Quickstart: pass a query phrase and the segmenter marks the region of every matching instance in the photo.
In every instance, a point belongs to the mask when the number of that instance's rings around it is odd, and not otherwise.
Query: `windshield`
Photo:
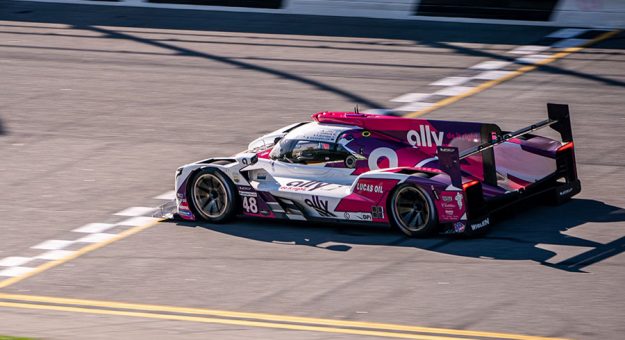
[[[341,146],[335,143],[305,140],[283,139],[274,147],[270,154],[272,160],[286,161],[293,163],[302,163],[306,164],[317,163],[322,163],[336,161],[343,161],[350,153]]]

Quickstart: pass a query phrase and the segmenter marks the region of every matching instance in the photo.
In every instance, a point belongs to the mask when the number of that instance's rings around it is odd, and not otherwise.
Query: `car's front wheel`
[[[237,199],[236,188],[230,179],[218,169],[212,168],[205,168],[200,170],[194,175],[189,187],[190,207],[193,213],[198,217],[209,222],[218,223],[226,222],[235,216],[237,209]]]
[[[420,237],[428,235],[432,233],[436,227],[437,223],[436,211],[432,200],[426,192],[416,186],[408,184],[401,184],[392,194],[389,206],[391,224],[405,234],[411,237]]]

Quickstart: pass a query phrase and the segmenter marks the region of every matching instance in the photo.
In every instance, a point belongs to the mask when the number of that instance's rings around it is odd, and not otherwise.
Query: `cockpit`
[[[339,136],[349,130],[353,129],[352,127],[332,125],[322,125],[315,123],[310,123],[305,125],[298,127],[286,134],[273,148],[269,155],[272,160],[283,161],[292,163],[309,164],[313,164],[343,161],[351,154],[344,146],[338,143]]]

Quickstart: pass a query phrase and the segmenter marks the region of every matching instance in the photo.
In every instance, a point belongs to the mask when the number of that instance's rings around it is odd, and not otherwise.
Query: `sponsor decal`
[[[487,217],[487,218],[478,223],[472,224],[470,226],[472,230],[476,230],[484,227],[489,225],[490,223],[489,217]]]
[[[299,181],[294,181],[290,182],[285,185],[280,187],[280,190],[297,191],[314,191],[322,188],[331,189],[326,187],[333,185],[329,183],[318,181],[301,181],[297,180]]]
[[[255,192],[240,191],[240,193],[239,191],[240,196],[247,197],[257,197],[257,193]]]
[[[462,209],[463,207],[463,195],[459,192],[458,192],[455,197],[455,199],[457,203],[459,209]]]
[[[367,213],[365,213],[360,216],[358,216],[359,219],[367,221],[371,221],[372,219],[372,215]]]
[[[462,222],[456,222],[452,225],[454,226],[454,231],[460,233],[460,232],[464,232],[465,228],[465,224]]]
[[[193,216],[193,215],[190,211],[186,210],[179,210],[179,212],[178,213],[183,216],[188,218],[192,218]]]
[[[564,196],[572,192],[573,190],[572,186],[571,188],[566,189],[559,192],[559,194],[560,196]]]
[[[461,192],[455,191],[442,191],[440,194],[440,200],[435,201],[440,213],[438,218],[442,221],[454,222],[460,220],[465,211],[464,202],[464,196]]]
[[[252,187],[248,186],[238,186],[238,188],[240,196],[247,197],[257,197],[257,193],[256,192]]]
[[[378,193],[382,194],[383,192],[383,185],[381,184],[371,184],[359,182],[356,187],[356,191],[360,191],[372,193]]]
[[[257,200],[255,197],[244,196],[242,204],[245,211],[246,212],[252,214],[256,214],[259,212]]]
[[[372,209],[372,217],[378,219],[383,219],[384,217],[384,212],[383,207],[379,206],[373,206]]]
[[[350,214],[347,212],[344,213],[344,218],[347,220],[351,219],[350,218]]]
[[[310,199],[305,199],[305,203],[319,213],[319,215],[326,217],[337,217],[333,213],[329,211],[328,206],[328,201],[323,200],[318,197],[320,196],[312,196],[312,198]]]
[[[370,170],[375,170],[379,169],[378,162],[380,159],[385,158],[388,160],[388,167],[391,168],[397,167],[399,163],[398,155],[393,149],[385,147],[381,147],[372,151],[369,156],[368,162],[368,166]]]
[[[413,130],[409,130],[407,134],[407,139],[409,144],[414,147],[424,147],[441,146],[443,143],[444,132],[440,131],[436,132],[431,130],[430,125],[419,125],[419,131]]]
[[[455,152],[456,150],[456,148],[445,147],[441,147],[439,150],[440,152],[445,153]]]

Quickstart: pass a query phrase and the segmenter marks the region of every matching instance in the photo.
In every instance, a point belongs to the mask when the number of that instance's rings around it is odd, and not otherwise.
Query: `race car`
[[[492,214],[522,201],[539,196],[555,203],[562,203],[581,191],[581,186],[577,174],[568,105],[547,104],[548,119],[512,132],[502,131],[496,124],[419,119],[351,112],[321,112],[312,115],[312,121],[293,124],[263,136],[250,143],[247,150],[230,157],[214,157],[179,167],[175,173],[176,209],[178,218],[216,223],[226,222],[239,215],[270,219],[283,219],[301,221],[355,222],[389,225],[412,237],[420,237],[433,233],[474,235],[481,234],[490,227]],[[545,127],[549,127],[560,133],[561,141],[539,136],[531,133]]]

